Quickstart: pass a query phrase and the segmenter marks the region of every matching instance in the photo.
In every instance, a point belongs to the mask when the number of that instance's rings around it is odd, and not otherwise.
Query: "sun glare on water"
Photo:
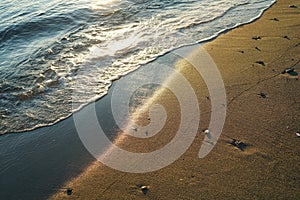
[[[94,9],[101,9],[109,7],[113,5],[118,1],[120,0],[91,0],[91,8]]]

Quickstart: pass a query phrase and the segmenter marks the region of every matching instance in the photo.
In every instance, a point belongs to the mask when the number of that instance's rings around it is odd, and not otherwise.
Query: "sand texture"
[[[234,29],[203,46],[214,60],[223,78],[227,97],[227,116],[222,134],[212,152],[204,158],[199,159],[198,153],[204,137],[202,130],[208,126],[210,115],[210,101],[207,88],[202,78],[186,60],[177,61],[176,66],[179,70],[190,82],[197,96],[201,113],[201,118],[197,134],[193,143],[183,156],[169,166],[158,171],[138,174],[121,172],[105,166],[98,162],[93,163],[84,173],[66,183],[64,187],[72,189],[72,194],[68,195],[65,191],[60,191],[51,198],[56,199],[300,199],[300,169],[300,139],[296,134],[300,129],[300,85],[299,81],[300,65],[300,0],[279,0],[255,22]],[[121,147],[132,152],[149,152],[161,148],[170,141],[175,134],[180,120],[180,106],[174,95],[166,89],[160,89],[147,103],[146,108],[157,103],[164,106],[168,114],[167,122],[159,134],[147,140],[121,135],[116,142]],[[134,115],[139,124],[147,124],[148,114],[142,110]],[[170,84],[179,84],[177,78],[171,79]],[[295,71],[283,71],[287,68],[293,68]]]

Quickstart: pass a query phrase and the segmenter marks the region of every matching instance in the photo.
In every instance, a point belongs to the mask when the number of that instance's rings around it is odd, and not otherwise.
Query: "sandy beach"
[[[210,54],[219,70],[225,84],[227,103],[227,113],[223,131],[216,145],[209,155],[201,159],[197,156],[205,136],[203,132],[208,126],[210,120],[211,108],[208,90],[202,78],[185,59],[176,62],[175,66],[186,78],[191,84],[199,103],[201,117],[196,137],[191,146],[180,158],[170,165],[157,171],[145,173],[127,173],[118,171],[108,167],[95,160],[83,173],[67,182],[62,188],[71,188],[69,195],[65,190],[61,190],[50,199],[296,199],[300,198],[299,183],[300,154],[299,137],[295,134],[300,131],[300,93],[299,89],[300,57],[300,2],[296,0],[279,0],[272,7],[265,12],[261,18],[249,24],[241,26],[222,35],[204,45],[205,50]],[[121,148],[134,152],[150,152],[163,147],[173,138],[180,122],[180,106],[177,99],[169,90],[160,89],[157,94],[150,98],[143,110],[133,115],[138,124],[147,125],[149,116],[146,108],[158,103],[164,106],[168,115],[163,129],[156,135],[146,140],[127,136],[121,133],[115,142]],[[175,78],[170,80],[170,84],[179,84]]]

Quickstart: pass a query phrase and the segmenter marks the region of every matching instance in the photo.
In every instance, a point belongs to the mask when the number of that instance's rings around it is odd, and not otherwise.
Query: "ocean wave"
[[[189,0],[173,1],[168,0],[158,1],[133,0],[129,1],[110,0],[101,2],[81,0],[68,2],[52,1],[46,9],[42,9],[42,3],[35,8],[31,12],[18,10],[14,12],[15,19],[9,18],[10,23],[0,26],[0,73],[1,80],[0,85],[0,134],[11,132],[20,132],[55,123],[69,116],[84,105],[105,95],[113,81],[125,75],[154,60],[158,57],[180,47],[193,44],[211,39],[223,32],[258,18],[274,1],[270,0],[243,1],[213,0],[193,1]],[[74,83],[78,92],[84,94],[77,97],[73,95]],[[78,109],[73,110],[72,105],[76,101]],[[3,5],[0,4],[0,9],[4,9]],[[16,19],[21,19],[17,23]]]

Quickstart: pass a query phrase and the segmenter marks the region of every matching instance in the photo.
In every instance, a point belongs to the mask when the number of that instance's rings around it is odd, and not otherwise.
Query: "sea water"
[[[260,17],[264,10],[271,6],[275,1],[269,0],[129,0],[1,0],[0,5],[0,134],[29,130],[37,127],[50,125],[71,115],[74,110],[72,103],[76,102],[78,106],[99,98],[106,94],[113,81],[133,71],[147,63],[168,52],[183,46],[202,42],[213,38],[226,31],[238,26],[252,21]],[[83,94],[77,99],[71,96],[74,88]],[[77,72],[85,70],[84,75]],[[74,82],[80,79],[80,84]]]

